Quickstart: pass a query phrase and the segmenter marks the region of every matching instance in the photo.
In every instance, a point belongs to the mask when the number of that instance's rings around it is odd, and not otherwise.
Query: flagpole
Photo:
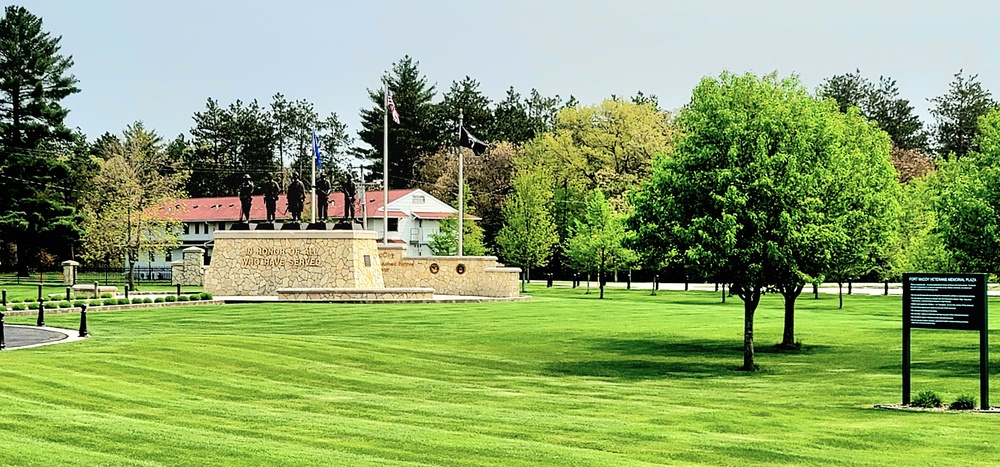
[[[317,210],[316,201],[317,203],[315,184],[316,186],[316,168],[319,156],[316,136],[315,129],[313,133],[314,141],[314,150],[311,179],[311,223],[316,224],[316,214]]]
[[[383,80],[385,89],[383,106],[384,114],[384,132],[383,147],[384,151],[383,158],[383,245],[387,245],[388,239],[388,162],[388,85],[387,81]]]
[[[458,256],[464,256],[463,242],[464,230],[464,161],[463,152],[461,146],[461,133],[463,125],[463,112],[460,108],[459,123],[459,143],[456,147],[458,152],[458,159],[459,163],[458,168],[458,231],[457,240],[458,238],[457,252]]]

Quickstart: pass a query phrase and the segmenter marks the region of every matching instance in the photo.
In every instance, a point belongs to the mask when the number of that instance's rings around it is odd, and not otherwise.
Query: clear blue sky
[[[365,88],[377,88],[380,76],[404,55],[414,56],[430,83],[437,83],[438,95],[466,75],[478,80],[484,93],[496,102],[511,85],[523,95],[535,87],[544,95],[576,96],[582,104],[595,104],[614,94],[631,97],[638,90],[659,96],[662,108],[683,107],[699,79],[722,71],[797,74],[810,90],[827,77],[860,69],[866,77],[891,76],[928,124],[927,98],[942,95],[958,69],[977,75],[984,86],[1000,97],[1000,29],[995,25],[1000,7],[988,1],[647,1],[362,1],[126,1],[32,0],[19,3],[43,19],[45,30],[62,37],[62,52],[73,56],[81,93],[67,99],[68,123],[94,138],[107,131],[119,134],[127,124],[139,119],[168,139],[190,130],[193,112],[203,110],[209,96],[227,105],[237,99],[267,103],[276,92],[313,102],[322,116],[335,111],[354,136],[359,126],[359,110],[370,105]]]

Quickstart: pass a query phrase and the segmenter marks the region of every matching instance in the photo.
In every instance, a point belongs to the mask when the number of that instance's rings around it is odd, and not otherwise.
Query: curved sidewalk
[[[78,336],[78,331],[57,328],[16,325],[4,325],[4,333],[6,350],[10,350],[28,348],[57,343],[62,343],[75,341],[85,339]]]

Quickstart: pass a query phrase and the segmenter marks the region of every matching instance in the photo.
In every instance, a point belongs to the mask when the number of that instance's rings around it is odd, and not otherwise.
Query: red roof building
[[[206,259],[210,259],[212,246],[212,232],[229,228],[240,219],[241,204],[237,196],[224,197],[198,198],[181,199],[163,203],[155,209],[156,215],[180,221],[183,226],[182,245],[168,254],[152,254],[139,262],[141,266],[162,267],[169,266],[171,261],[181,260],[183,247],[198,246],[206,249]],[[408,245],[408,256],[426,256],[431,254],[428,246],[432,235],[439,231],[439,220],[457,215],[457,210],[420,189],[388,190],[388,242]],[[380,242],[385,230],[383,226],[383,191],[368,191],[363,200],[359,199],[355,208],[355,214],[358,220],[365,220],[365,229],[378,231]],[[337,222],[344,216],[344,195],[339,191],[330,194],[328,209],[328,222]],[[262,194],[253,197],[250,215],[251,223],[263,223],[266,219],[266,212]],[[276,218],[278,222],[287,222],[291,217],[287,212],[286,198],[282,193],[277,201]],[[302,218],[308,223],[311,217],[311,202],[308,195]],[[475,216],[465,215],[468,220],[479,220]]]

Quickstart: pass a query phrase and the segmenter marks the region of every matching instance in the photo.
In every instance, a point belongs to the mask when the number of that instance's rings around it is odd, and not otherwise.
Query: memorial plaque
[[[953,329],[958,330],[982,330],[985,325],[986,295],[986,274],[918,274],[903,274],[903,313],[904,325],[913,328]]]

